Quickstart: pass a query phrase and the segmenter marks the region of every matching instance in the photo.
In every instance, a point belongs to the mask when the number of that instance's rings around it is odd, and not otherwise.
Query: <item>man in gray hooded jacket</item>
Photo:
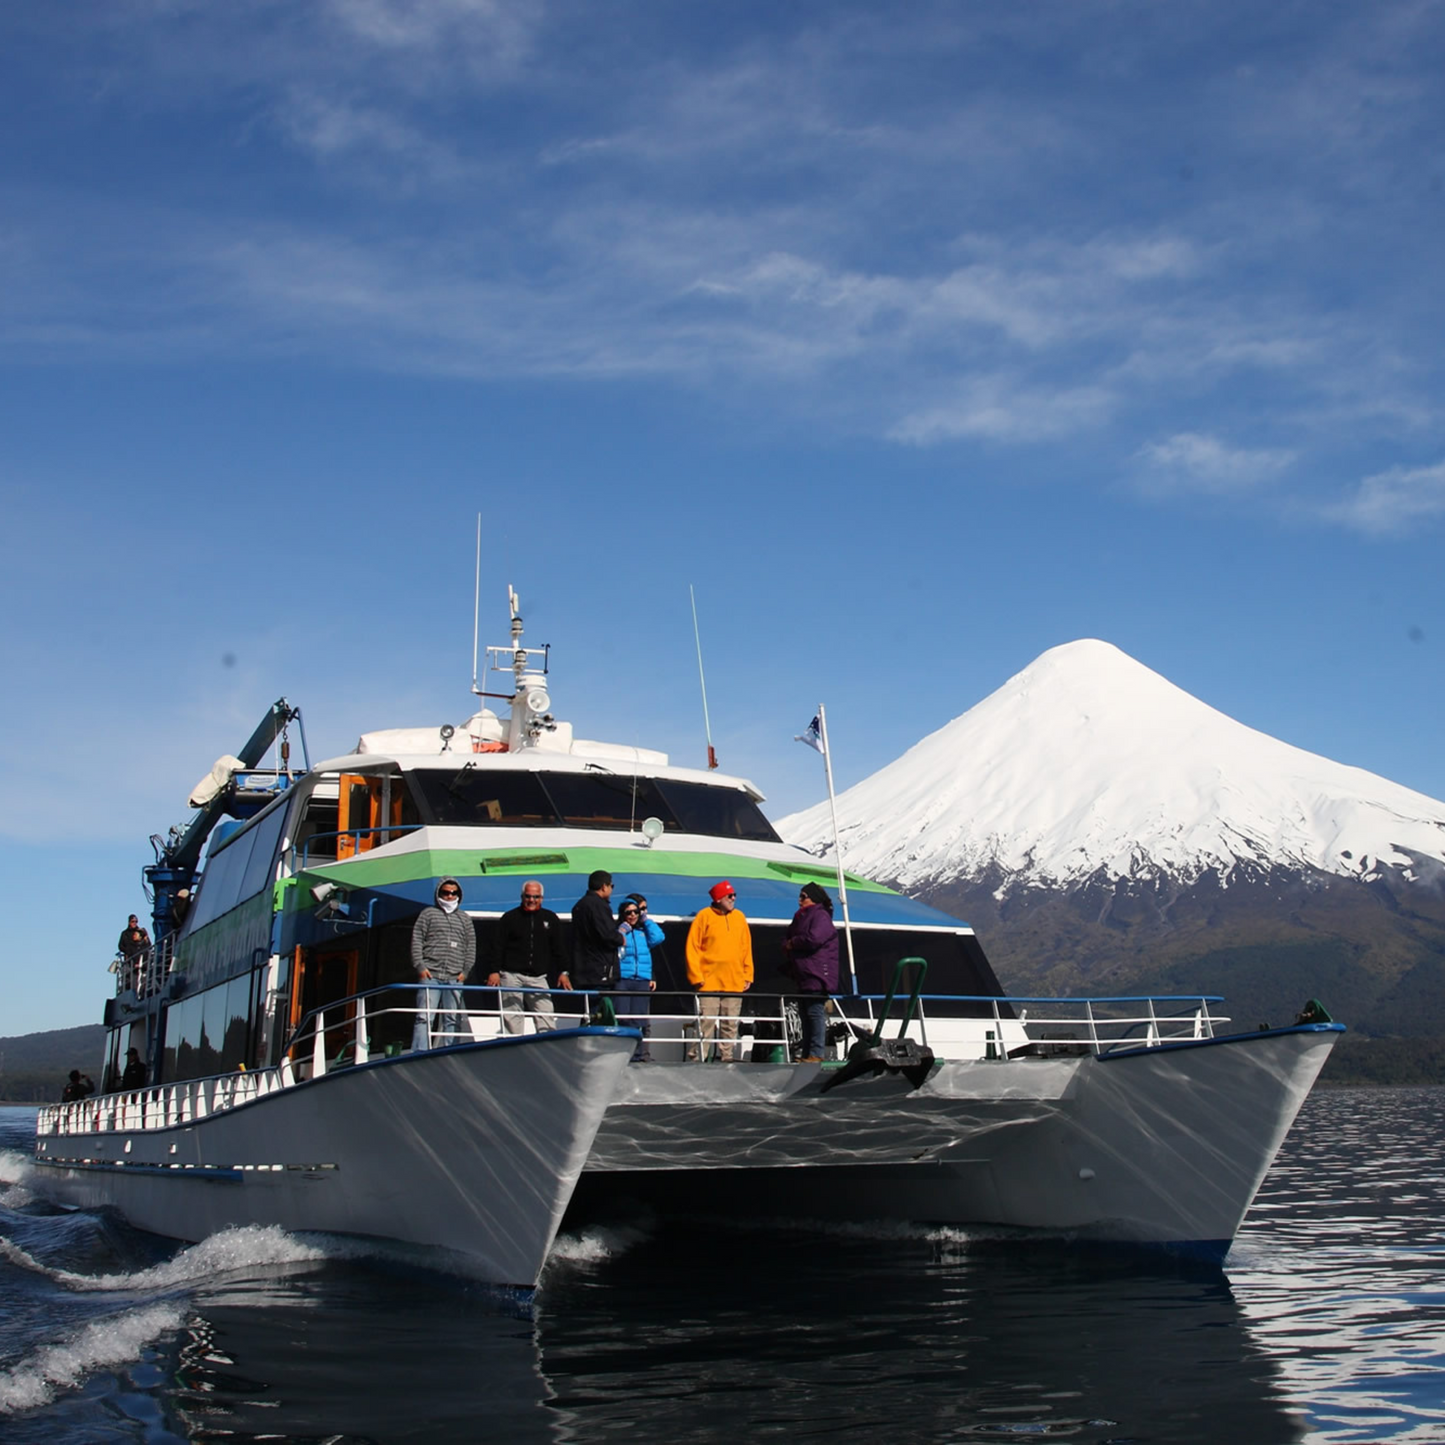
[[[437,885],[434,905],[422,910],[415,921],[411,939],[411,961],[420,979],[431,985],[420,990],[412,1044],[413,1050],[424,1050],[432,1046],[429,1025],[432,1013],[437,1010],[436,1031],[444,1042],[454,1042],[462,1029],[462,998],[458,986],[465,980],[475,962],[475,932],[470,917],[461,910],[461,886],[455,878],[443,878]]]

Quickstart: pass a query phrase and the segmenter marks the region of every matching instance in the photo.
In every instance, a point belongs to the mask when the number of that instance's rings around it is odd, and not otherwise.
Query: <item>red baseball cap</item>
[[[715,903],[727,896],[735,894],[735,890],[729,881],[723,880],[714,885],[709,891],[710,898]]]

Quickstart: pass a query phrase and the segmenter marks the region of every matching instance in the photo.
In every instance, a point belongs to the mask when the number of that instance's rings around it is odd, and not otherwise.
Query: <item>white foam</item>
[[[0,1187],[10,1186],[25,1183],[33,1173],[33,1165],[29,1157],[14,1150],[0,1150]]]
[[[41,1347],[7,1371],[0,1371],[0,1415],[40,1407],[53,1400],[58,1390],[74,1387],[94,1370],[138,1359],[146,1346],[167,1331],[177,1328],[184,1318],[180,1307],[170,1303],[150,1305],[88,1324],[70,1337]]]
[[[587,1227],[578,1234],[559,1235],[555,1240],[547,1262],[549,1267],[555,1264],[594,1264],[615,1258],[629,1251],[645,1240],[647,1236],[644,1230],[628,1226],[602,1227]]]
[[[885,1241],[916,1241],[926,1243],[965,1246],[983,1237],[977,1229],[969,1231],[956,1227],[886,1220],[839,1221],[835,1220],[782,1218],[774,1220],[754,1220],[749,1227],[762,1227],[771,1231],[800,1231],[850,1239]]]
[[[0,1254],[21,1267],[31,1269],[71,1289],[82,1291],[121,1291],[183,1287],[249,1268],[300,1263],[329,1258],[328,1252],[275,1226],[247,1226],[224,1230],[184,1250],[167,1262],[134,1272],[92,1275],[50,1268],[10,1241],[0,1239]]]

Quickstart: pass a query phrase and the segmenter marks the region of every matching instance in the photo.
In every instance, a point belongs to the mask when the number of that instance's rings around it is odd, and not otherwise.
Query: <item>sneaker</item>
[[[821,1056],[809,1055],[810,1056],[805,1056],[799,1061],[806,1063],[821,1063],[822,1061]]]

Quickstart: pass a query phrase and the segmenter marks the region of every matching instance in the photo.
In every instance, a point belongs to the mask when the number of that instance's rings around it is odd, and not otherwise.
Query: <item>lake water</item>
[[[1288,1441],[1445,1441],[1445,1090],[1321,1090],[1309,1100],[1222,1270],[1140,1256],[939,1230],[753,1231],[742,1221],[702,1220],[689,1232],[633,1229],[562,1238],[531,1305],[327,1240],[266,1230],[229,1231],[193,1247],[172,1246],[95,1213],[58,1214],[31,1198],[24,1182],[34,1110],[0,1110],[0,1441],[331,1441],[750,1441],[850,1437],[913,1441],[1006,1442],[1043,1438],[1085,1442],[1256,1445]]]

